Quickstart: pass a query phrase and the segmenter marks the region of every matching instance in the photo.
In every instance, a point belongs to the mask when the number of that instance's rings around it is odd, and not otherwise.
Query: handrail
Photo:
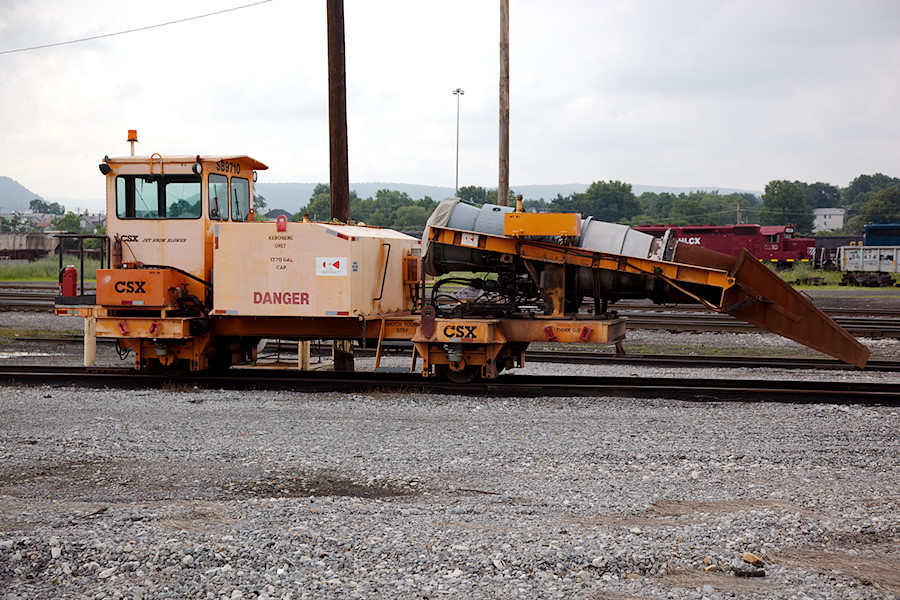
[[[80,295],[84,295],[84,257],[85,253],[84,242],[85,239],[99,239],[106,242],[100,249],[100,268],[102,269],[109,262],[111,244],[110,237],[105,234],[60,233],[52,236],[60,239],[60,243],[58,247],[59,257],[59,271],[61,272],[63,268],[63,257],[68,251],[65,247],[63,240],[78,240],[78,252],[80,259],[80,267],[79,271],[80,283]]]
[[[385,261],[385,265],[382,279],[381,290],[379,296],[373,299],[373,301],[379,301],[382,299],[388,267],[389,265],[389,259],[391,251],[391,244],[386,242],[382,242],[382,246],[387,246],[388,249]]]

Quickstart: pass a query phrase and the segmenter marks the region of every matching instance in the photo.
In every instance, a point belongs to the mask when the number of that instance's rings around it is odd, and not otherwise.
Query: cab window
[[[124,219],[195,219],[201,217],[201,182],[199,177],[194,175],[121,175],[116,177],[116,212],[118,217]]]
[[[229,203],[228,184],[226,176],[217,174],[210,174],[208,178],[209,210],[209,218],[213,220],[218,220],[227,221],[229,216],[228,207]]]
[[[249,180],[237,177],[231,177],[231,219],[234,221],[244,221],[248,220],[250,205],[250,187]]]

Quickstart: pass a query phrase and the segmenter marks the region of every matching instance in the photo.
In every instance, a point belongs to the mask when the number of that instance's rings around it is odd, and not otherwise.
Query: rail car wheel
[[[481,373],[481,366],[468,365],[460,370],[453,370],[449,365],[441,364],[436,366],[439,375],[454,383],[461,384],[466,384],[480,377]]]
[[[177,359],[167,363],[156,360],[149,360],[145,362],[144,368],[147,372],[160,374],[174,378],[179,377],[190,371],[191,361],[183,359]]]
[[[168,365],[162,365],[161,368],[162,373],[169,377],[175,378],[183,376],[190,371],[191,360],[179,359]]]

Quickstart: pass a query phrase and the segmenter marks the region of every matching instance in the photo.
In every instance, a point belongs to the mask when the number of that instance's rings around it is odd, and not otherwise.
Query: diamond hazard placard
[[[316,276],[347,276],[348,259],[345,257],[316,257]]]

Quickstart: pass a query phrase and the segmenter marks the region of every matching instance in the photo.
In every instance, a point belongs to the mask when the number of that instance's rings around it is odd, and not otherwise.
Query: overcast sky
[[[515,185],[622,180],[633,184],[761,189],[772,179],[823,181],[843,186],[862,172],[900,176],[900,5],[897,0],[554,0],[510,0],[511,124],[510,182]],[[48,199],[81,199],[81,208],[100,209],[103,190],[97,165],[103,156],[127,155],[126,131],[138,129],[138,154],[249,154],[271,167],[259,177],[264,182],[327,182],[329,178],[326,21],[325,0],[273,0],[251,7],[171,25],[69,45],[0,55],[0,172]],[[451,90],[461,87],[459,185],[498,186],[499,0],[345,0],[350,178],[354,181],[384,181],[454,186],[457,101]],[[119,0],[0,0],[0,52],[102,35],[189,18],[254,2],[249,0],[123,2]]]

